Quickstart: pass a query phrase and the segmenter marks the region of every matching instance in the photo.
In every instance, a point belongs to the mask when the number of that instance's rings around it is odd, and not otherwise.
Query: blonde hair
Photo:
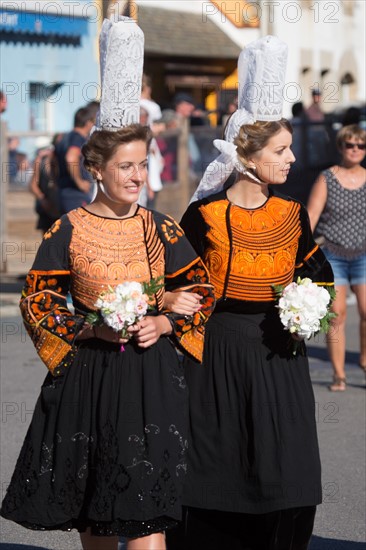
[[[360,127],[356,124],[354,124],[345,126],[339,130],[336,136],[336,142],[338,149],[342,149],[343,143],[349,139],[354,138],[365,143],[366,141],[366,131]]]

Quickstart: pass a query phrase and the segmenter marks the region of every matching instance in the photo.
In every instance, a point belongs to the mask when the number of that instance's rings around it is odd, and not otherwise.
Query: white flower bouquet
[[[275,293],[279,297],[278,308],[281,321],[285,329],[301,338],[309,338],[319,332],[327,333],[330,327],[330,321],[337,315],[330,311],[330,305],[335,296],[335,291],[333,287],[328,288],[313,283],[310,278],[306,278],[302,279],[299,277],[296,282],[291,283],[285,287],[278,286],[274,286]]]
[[[163,285],[160,281],[164,277],[158,277],[147,283],[131,282],[127,281],[118,285],[114,288],[109,286],[107,290],[100,295],[94,305],[98,311],[87,314],[86,321],[91,325],[100,325],[104,323],[112,328],[115,332],[120,332],[121,338],[129,338],[128,328],[143,318],[149,310],[151,298]]]

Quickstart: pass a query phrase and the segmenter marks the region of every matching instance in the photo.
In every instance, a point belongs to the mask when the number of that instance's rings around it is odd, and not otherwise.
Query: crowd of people
[[[282,115],[283,94],[266,94],[257,102],[242,92],[247,86],[271,77],[283,90],[288,46],[272,35],[249,44],[238,57],[240,85],[237,100],[230,107],[222,139],[214,142],[221,154],[209,164],[180,223],[154,209],[154,197],[162,190],[164,170],[176,171],[176,160],[161,135],[161,129],[178,127],[187,120],[202,125],[205,115],[189,94],[176,94],[172,109],[162,111],[153,99],[150,79],[142,74],[143,34],[133,20],[103,22],[100,59],[102,78],[115,79],[119,87],[104,87],[100,105],[95,102],[77,110],[71,132],[55,136],[51,147],[38,153],[29,187],[34,194],[44,238],[25,282],[20,305],[24,323],[40,357],[49,369],[1,509],[1,515],[25,527],[40,530],[79,530],[83,550],[117,550],[119,537],[125,538],[128,550],[306,550],[312,534],[316,509],[322,498],[321,470],[315,418],[315,404],[304,337],[282,328],[275,289],[305,278],[324,288],[337,290],[331,307],[335,314],[327,340],[335,376],[330,391],[346,390],[344,333],[347,285],[355,292],[360,316],[361,368],[366,371],[366,260],[364,222],[366,208],[365,155],[366,132],[356,124],[343,126],[336,138],[341,162],[319,174],[307,206],[281,191],[296,160],[292,147],[294,128]],[[314,90],[312,107],[293,116],[321,123],[320,90]],[[121,301],[133,302],[140,286],[145,294],[139,307],[143,314],[123,317]],[[126,101],[126,82],[141,82],[140,105]],[[200,160],[200,151],[192,133],[187,145],[192,170]],[[111,322],[98,309],[106,300]],[[68,309],[67,296],[71,295],[74,311]],[[134,51],[134,64],[125,56]]]
[[[168,185],[178,180],[178,138],[183,121],[189,121],[188,147],[190,179],[197,183],[208,165],[215,156],[215,148],[207,137],[213,135],[208,112],[188,93],[179,92],[172,98],[170,107],[162,109],[158,103],[152,99],[152,79],[144,73],[142,82],[141,97],[141,121],[148,124],[153,132],[154,138],[150,153],[149,177],[140,199],[142,205],[152,207],[156,205],[157,195],[164,185]],[[13,137],[9,138],[8,147],[9,160],[8,164],[9,182],[12,188],[26,189],[30,188],[37,200],[36,211],[41,210],[39,199],[43,192],[37,192],[35,176],[42,158],[46,155],[57,154],[57,161],[52,164],[62,175],[52,174],[53,186],[59,181],[60,196],[58,209],[61,213],[76,205],[75,200],[88,201],[93,194],[93,187],[80,162],[79,170],[77,160],[80,156],[80,145],[89,133],[95,119],[99,103],[95,100],[83,107],[89,110],[92,118],[83,126],[84,122],[76,119],[82,119],[83,113],[80,109],[75,113],[72,133],[65,133],[63,137],[58,133],[50,141],[46,138],[47,144],[41,144],[42,138],[37,139],[38,147],[35,157],[32,161],[26,153],[19,149],[19,138]],[[336,144],[336,133],[343,125],[356,124],[365,127],[361,108],[349,107],[341,116],[330,113],[325,114],[322,109],[322,94],[320,89],[316,88],[312,90],[312,103],[306,108],[303,102],[296,102],[292,108],[293,143],[292,148],[296,158],[296,162],[283,189],[305,203],[310,195],[311,186],[319,173],[340,160],[340,154]],[[217,115],[218,124],[224,129],[228,119],[237,110],[237,99],[228,100],[225,108],[213,114]],[[70,161],[73,165],[71,179],[74,183],[69,183]],[[66,149],[70,149],[68,153],[69,161],[65,164]],[[45,225],[43,220],[38,223],[40,230]],[[6,110],[6,96],[2,112]],[[66,139],[71,139],[70,147]],[[60,137],[61,142],[55,147]],[[89,191],[81,190],[89,187]]]

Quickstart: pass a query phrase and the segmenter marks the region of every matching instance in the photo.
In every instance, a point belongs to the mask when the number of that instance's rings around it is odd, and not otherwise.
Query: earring
[[[256,167],[255,164],[252,168],[253,171],[256,171]]]

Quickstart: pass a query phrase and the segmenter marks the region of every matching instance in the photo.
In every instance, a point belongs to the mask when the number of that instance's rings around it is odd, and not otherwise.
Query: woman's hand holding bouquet
[[[86,322],[93,327],[94,337],[122,344],[120,351],[124,351],[123,344],[127,343],[130,338],[134,337],[140,347],[148,347],[157,341],[162,334],[168,334],[171,330],[170,321],[164,316],[146,316],[150,306],[152,296],[164,285],[158,281],[163,277],[150,280],[150,283],[126,282],[118,285],[114,288],[110,287],[100,295],[95,305],[97,311],[87,315]]]
[[[332,286],[330,288],[318,285],[314,283],[308,278],[301,279],[300,276],[296,282],[291,283],[285,287],[279,286],[274,286],[275,293],[279,297],[278,308],[281,321],[285,329],[289,331],[295,341],[293,353],[295,354],[297,350],[299,342],[306,338],[307,339],[320,332],[327,333],[330,327],[330,320],[336,316],[330,309],[331,303],[335,296],[335,291]]]

